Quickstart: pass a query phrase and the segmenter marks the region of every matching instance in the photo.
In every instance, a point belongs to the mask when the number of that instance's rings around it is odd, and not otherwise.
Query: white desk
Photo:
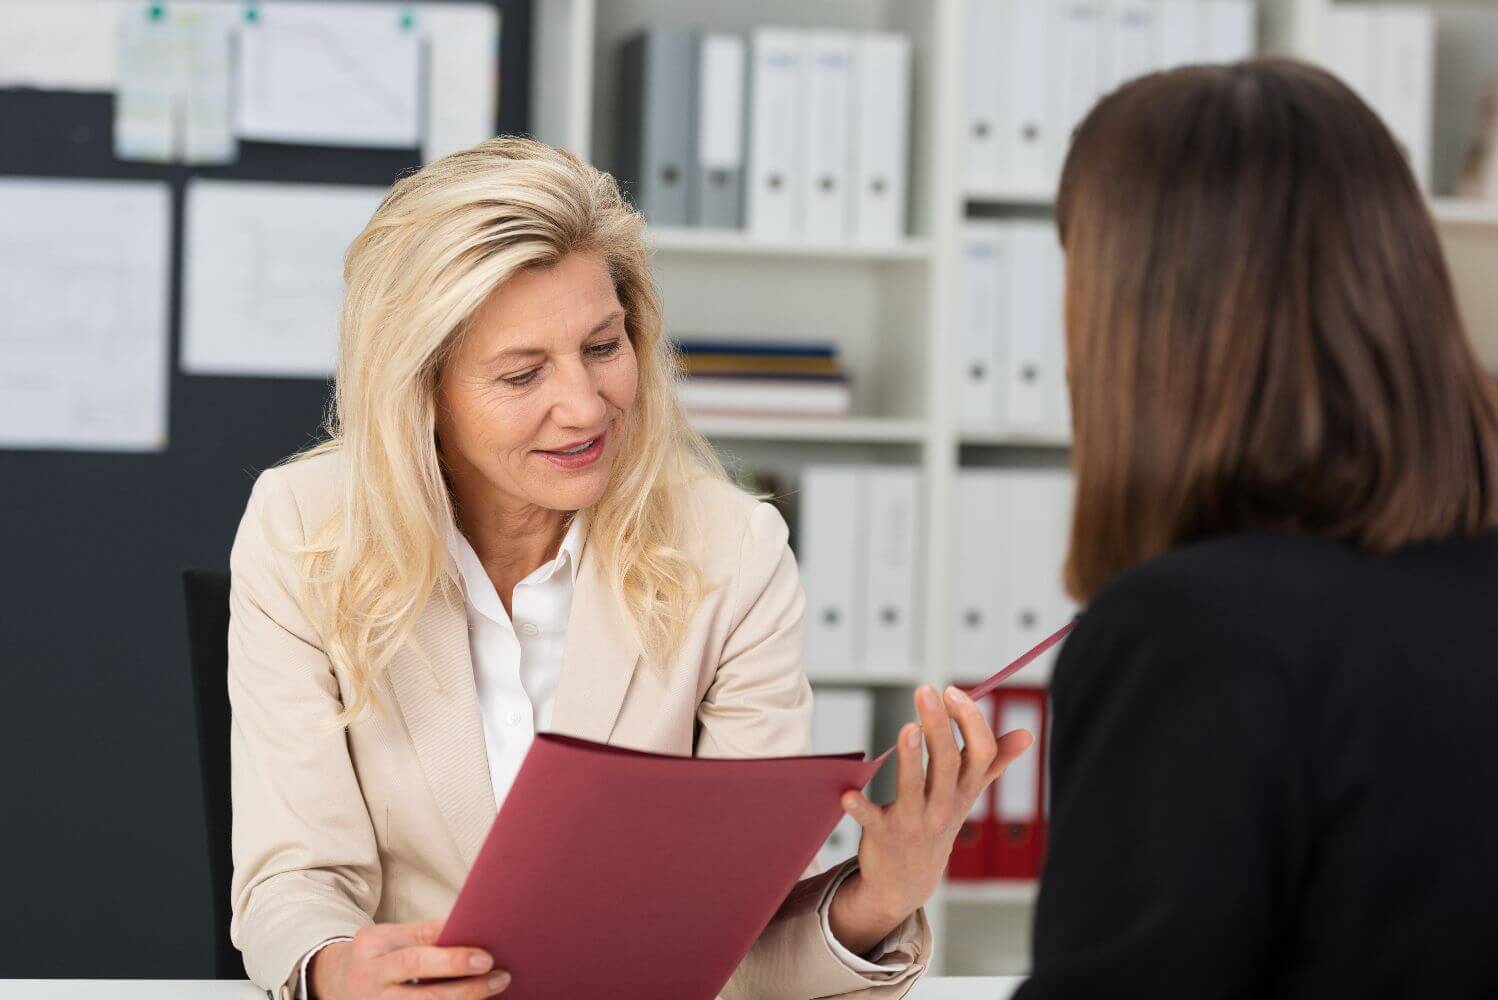
[[[150,1000],[265,1000],[266,994],[248,982],[238,981],[68,980],[0,980],[0,1000]],[[1007,1000],[1022,980],[1018,978],[927,978],[920,981],[909,996],[909,1000]]]

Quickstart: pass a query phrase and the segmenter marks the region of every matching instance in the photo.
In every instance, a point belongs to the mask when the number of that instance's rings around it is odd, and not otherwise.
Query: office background
[[[741,477],[782,497],[811,598],[807,666],[819,690],[818,741],[828,751],[885,745],[905,717],[916,684],[981,678],[1072,612],[1058,585],[1069,493],[1059,300],[1060,254],[1049,234],[1049,201],[1067,130],[1100,93],[1149,68],[1280,51],[1327,64],[1362,92],[1404,141],[1428,191],[1478,353],[1498,367],[1498,4],[1348,4],[1325,0],[832,0],[498,0],[495,131],[528,132],[620,173],[650,218],[668,331],[682,341],[689,373],[682,396]],[[0,3],[0,183],[36,178],[166,181],[171,201],[164,326],[169,348],[165,440],[136,451],[37,438],[17,420],[7,361],[19,367],[33,303],[0,302],[0,422],[0,585],[0,635],[6,695],[0,702],[5,914],[0,919],[0,977],[201,977],[211,970],[207,874],[180,570],[223,567],[255,474],[316,435],[329,385],[306,361],[216,341],[205,320],[185,321],[190,254],[218,252],[189,234],[192,180],[381,188],[424,160],[421,148],[240,138],[229,162],[186,164],[180,144],[162,163],[123,158],[124,96],[21,79],[32,56],[3,41],[6,17],[37,31],[43,6],[86,17],[95,0]],[[960,859],[930,909],[942,943],[938,964],[950,974],[1023,972],[1038,853],[999,848],[1009,831],[1043,837],[1044,775],[1037,769],[986,804]],[[1043,720],[1044,662],[996,710],[1002,718]],[[382,7],[420,20],[429,3],[329,4],[283,0],[331,16]],[[118,2],[133,17],[170,21],[185,4]],[[271,24],[278,4],[223,2],[240,19],[252,10]],[[828,847],[829,858],[856,846],[845,828]],[[251,189],[199,186],[205,218],[210,195]]]

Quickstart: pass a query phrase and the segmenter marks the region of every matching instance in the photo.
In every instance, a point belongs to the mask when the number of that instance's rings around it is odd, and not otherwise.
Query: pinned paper
[[[126,8],[115,0],[5,0],[0,3],[0,88],[27,88],[78,91],[113,91],[117,82],[117,40],[121,18]]]
[[[332,376],[336,362],[343,259],[348,246],[363,229],[386,192],[379,187],[195,180],[188,183],[185,212],[182,370],[194,374],[312,377]]]
[[[231,162],[237,158],[237,144],[230,128],[231,48],[237,10],[233,5],[212,2],[128,3],[119,32],[119,86],[115,106],[115,154],[119,159],[203,164]]]
[[[0,178],[0,272],[0,358],[0,447],[119,451],[160,451],[166,444],[169,353],[168,309],[171,195],[163,182]]]
[[[495,134],[498,102],[498,71],[501,22],[499,13],[493,6],[459,3],[424,4],[416,10],[416,26],[427,47],[426,112],[421,143],[423,162],[429,162],[447,154],[476,144]]]
[[[245,5],[239,30],[240,70],[236,101],[235,129],[240,138],[274,142],[374,148],[415,148],[420,142],[419,76],[420,44],[414,5],[364,2],[312,3],[263,2]]]

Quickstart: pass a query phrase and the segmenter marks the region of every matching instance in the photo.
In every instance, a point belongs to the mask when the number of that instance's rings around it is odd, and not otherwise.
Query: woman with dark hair
[[[1052,840],[1037,906],[1032,977],[1017,995],[1025,1000],[1065,997],[1498,997],[1498,759],[1487,739],[1498,697],[1498,403],[1464,336],[1433,223],[1398,146],[1370,109],[1330,75],[1289,61],[1187,68],[1134,81],[1103,100],[1078,129],[1061,181],[1057,222],[1067,257],[1066,312],[1078,490],[1067,576],[1072,595],[1088,604],[1054,671]]]

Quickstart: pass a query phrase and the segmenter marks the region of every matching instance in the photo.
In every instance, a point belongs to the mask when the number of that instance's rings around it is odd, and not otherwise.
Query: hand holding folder
[[[894,750],[867,762],[858,754],[762,759],[689,758],[645,753],[555,734],[537,735],[437,941],[438,945],[483,947],[514,978],[506,996],[522,1000],[565,1000],[606,995],[615,1000],[711,1000],[727,982],[841,818],[840,798],[847,790],[864,788]],[[1070,624],[974,690],[979,697],[1063,638]]]

